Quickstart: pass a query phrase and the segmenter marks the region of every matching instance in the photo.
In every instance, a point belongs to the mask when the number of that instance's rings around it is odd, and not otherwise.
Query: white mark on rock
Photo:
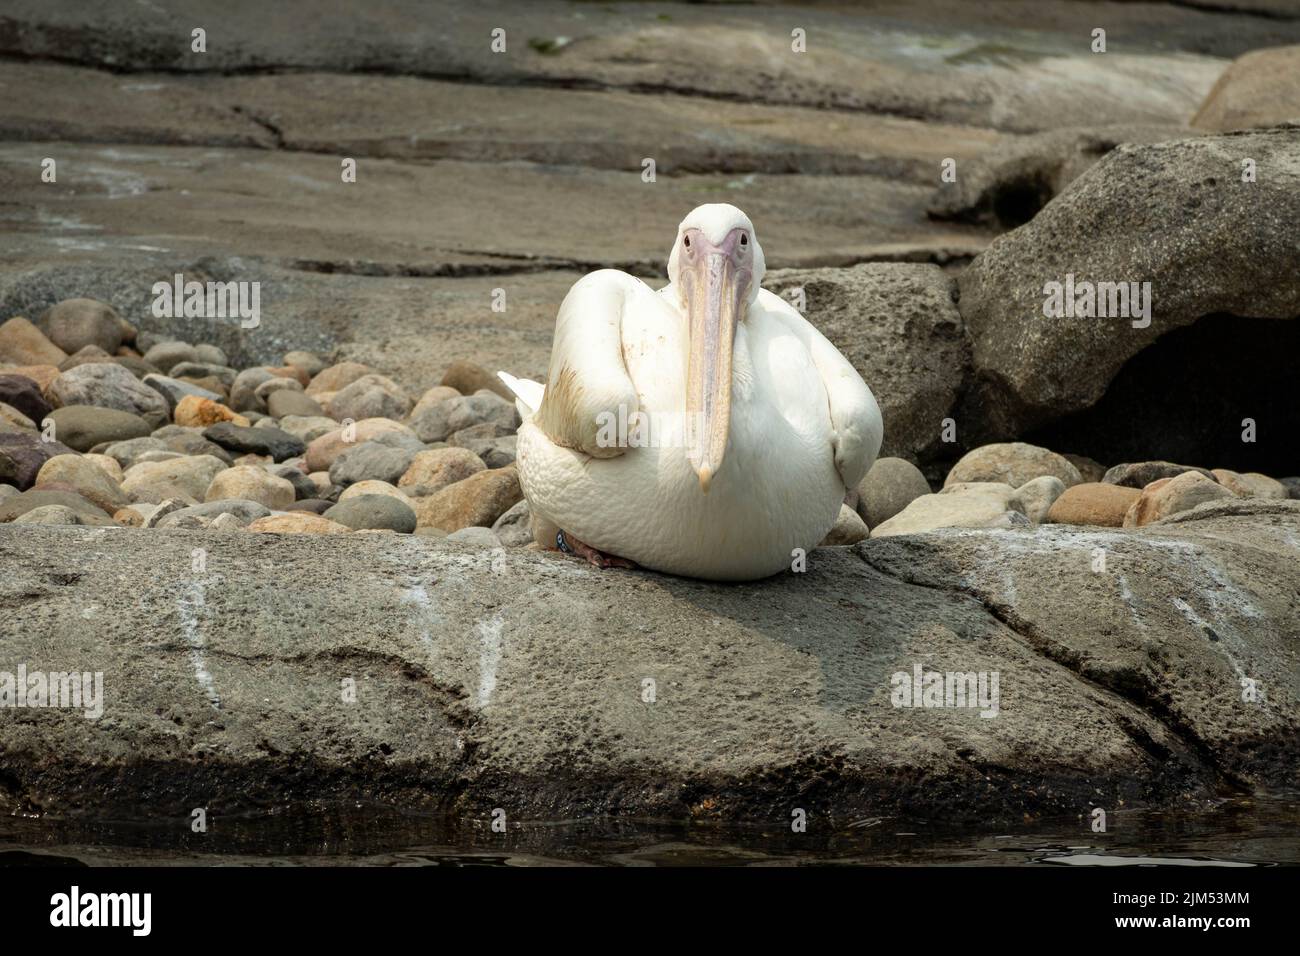
[[[202,581],[195,581],[177,601],[177,607],[186,641],[190,648],[190,655],[196,680],[215,709],[220,709],[221,703],[213,678],[206,666],[204,655],[205,645],[200,629],[199,614],[205,607],[204,585]]]
[[[418,583],[409,587],[402,593],[401,603],[416,606],[419,619],[417,629],[421,643],[427,652],[433,653],[435,649],[431,634],[431,627],[439,623],[441,618],[427,590],[423,584]]]
[[[483,708],[489,703],[496,686],[496,676],[502,650],[502,612],[498,611],[490,620],[479,622],[476,626],[480,641],[479,668],[479,678],[476,701],[478,708]]]

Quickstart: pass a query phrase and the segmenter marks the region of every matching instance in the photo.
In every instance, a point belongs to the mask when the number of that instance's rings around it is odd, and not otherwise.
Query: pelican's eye
[[[691,242],[690,241],[689,236],[685,236],[683,240],[685,249],[689,250],[691,246]]]
[[[748,241],[747,234],[741,233],[739,240],[740,245],[743,247],[748,245]]]

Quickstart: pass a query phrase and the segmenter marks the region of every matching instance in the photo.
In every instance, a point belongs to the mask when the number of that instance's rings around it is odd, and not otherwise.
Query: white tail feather
[[[532,416],[540,406],[544,393],[544,387],[541,383],[531,380],[518,378],[504,371],[498,371],[497,375],[516,396],[516,406],[522,419],[526,419]]]

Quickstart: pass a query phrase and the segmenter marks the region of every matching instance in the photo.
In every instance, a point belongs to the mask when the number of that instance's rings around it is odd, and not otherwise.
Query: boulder
[[[971,451],[961,458],[949,472],[945,481],[945,487],[960,482],[999,482],[1019,487],[1032,479],[1042,476],[1051,476],[1058,479],[1067,487],[1081,482],[1082,478],[1075,466],[1062,456],[1047,449],[1021,442],[987,444]]]
[[[277,462],[303,455],[307,447],[301,439],[278,428],[261,426],[248,427],[229,422],[220,422],[203,429],[204,438],[235,454],[251,454],[269,457]]]
[[[75,455],[74,449],[58,441],[45,442],[39,434],[16,432],[0,432],[0,483],[6,483],[22,490],[29,488],[36,480],[45,464],[56,457]]]
[[[928,481],[917,467],[905,459],[889,457],[877,459],[857,487],[857,512],[870,529],[877,526],[900,512],[915,499],[931,492]]]
[[[1076,180],[1027,224],[995,240],[960,276],[960,308],[972,341],[974,377],[959,419],[966,424],[967,440],[988,441],[1020,435],[1097,404],[1125,364],[1165,335],[1212,315],[1247,361],[1277,367],[1269,337],[1230,333],[1233,322],[1300,317],[1300,251],[1286,224],[1300,219],[1300,134],[1282,129],[1117,148]],[[1143,432],[1153,442],[1172,441],[1205,413],[1171,392],[1168,377],[1151,373],[1147,382],[1135,380],[1122,408],[1141,408]],[[1048,317],[1045,311],[1058,290],[1050,283],[1073,284],[1074,300],[1085,307],[1088,289],[1110,309],[1130,283],[1151,282],[1150,322],[1129,305],[1131,314],[1112,317]],[[1242,183],[1242,157],[1252,158],[1263,173],[1252,183]],[[1282,406],[1254,410],[1258,416],[1290,414]],[[1221,428],[1225,445],[1238,437]]]
[[[120,318],[113,308],[105,303],[86,298],[74,298],[62,301],[46,310],[38,320],[38,326],[51,342],[66,353],[73,354],[88,346],[95,346],[107,355],[113,354],[122,343],[122,327]]]
[[[152,430],[151,424],[140,416],[127,411],[88,405],[66,405],[52,411],[48,417],[54,424],[57,440],[78,451],[88,451],[95,446],[108,442],[116,442],[149,436]]]
[[[1110,527],[1121,527],[1129,507],[1139,498],[1141,491],[1136,488],[1098,482],[1087,482],[1067,488],[1050,507],[1046,520],[1054,523]]]
[[[476,394],[448,399],[440,403],[426,407],[418,414],[411,417],[409,425],[423,443],[444,441],[454,433],[482,424],[495,425],[507,433],[516,431],[520,423],[519,415],[514,404],[492,394]]]
[[[218,474],[226,470],[226,463],[210,455],[199,455],[160,461],[145,461],[134,464],[126,470],[121,489],[135,502],[160,503],[170,499],[182,500],[190,504],[203,501],[209,487]]]
[[[23,317],[14,317],[0,325],[0,361],[20,366],[58,366],[67,358],[67,354],[44,335],[39,328]]]
[[[1138,497],[1130,506],[1124,518],[1123,526],[1127,528],[1140,527],[1192,508],[1205,502],[1234,497],[1233,492],[1214,481],[1196,472],[1186,472],[1175,477],[1159,479],[1143,488]]]
[[[1225,132],[1256,127],[1270,127],[1290,123],[1300,123],[1300,44],[1253,50],[1236,59],[1220,76],[1191,122],[1193,127],[1213,132]]]
[[[1240,497],[1258,497],[1284,500],[1289,497],[1288,489],[1282,482],[1262,474],[1254,473],[1244,474],[1225,469],[1214,469],[1211,474],[1222,485]]]
[[[513,403],[514,395],[495,374],[474,363],[458,359],[448,367],[441,381],[441,386],[454,389],[467,397],[485,389]]]
[[[1189,471],[1194,471],[1211,480],[1217,480],[1209,470],[1201,468],[1164,461],[1143,462],[1119,464],[1107,470],[1101,480],[1105,483],[1140,489],[1162,478],[1170,478]]]
[[[851,267],[808,270],[779,270],[766,274],[764,287],[788,299],[802,288],[805,317],[841,351],[869,385],[880,407],[886,431],[880,454],[925,462],[947,450],[941,442],[942,420],[950,415],[969,367],[969,351],[956,303],[955,281],[936,265],[906,263],[871,263]]]
[[[486,466],[481,458],[468,449],[456,448],[439,448],[416,453],[412,459],[410,465],[397,481],[397,486],[413,496],[427,496],[485,470]]]
[[[373,529],[385,529],[400,533],[409,534],[415,531],[417,522],[415,513],[410,505],[389,494],[365,494],[341,500],[322,515],[327,519],[340,523],[354,530]]]
[[[208,502],[231,499],[254,501],[272,510],[282,510],[292,503],[296,496],[294,487],[288,480],[270,474],[260,467],[243,465],[230,468],[217,473],[206,490],[204,500]]]
[[[361,481],[372,480],[395,484],[409,468],[416,453],[408,447],[396,447],[374,439],[345,450],[335,458],[329,469],[330,480],[336,485],[345,486]]]
[[[846,546],[854,544],[865,539],[869,536],[869,529],[857,512],[846,504],[840,506],[840,511],[836,521],[819,546],[820,547]]]
[[[913,534],[946,528],[1006,528],[1029,527],[1031,523],[1015,489],[1005,483],[987,482],[970,482],[946,486],[940,493],[919,496],[899,513],[871,530],[871,538]]]
[[[415,499],[414,503],[419,527],[435,527],[450,533],[469,526],[489,528],[513,505],[523,498],[515,468],[509,467],[483,471],[443,488],[431,495]]]
[[[111,514],[131,503],[131,499],[124,490],[100,465],[79,455],[57,455],[45,463],[38,474],[35,483],[37,490],[48,484],[56,484],[69,487],[106,513]]]
[[[521,500],[512,506],[493,523],[491,529],[503,547],[526,547],[534,542],[530,508],[527,500]]]
[[[351,528],[308,511],[295,511],[281,514],[275,514],[255,520],[247,526],[246,530],[250,532],[301,534],[334,534],[350,532]]]

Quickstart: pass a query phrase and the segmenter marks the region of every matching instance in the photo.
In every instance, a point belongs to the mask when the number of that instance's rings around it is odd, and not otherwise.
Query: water
[[[489,819],[470,820],[401,812],[366,804],[301,805],[234,817],[212,816],[208,834],[191,834],[187,820],[143,822],[14,816],[0,820],[0,865],[212,865],[525,866],[548,865],[679,866],[715,865],[736,866],[829,864],[893,866],[914,865],[990,865],[1081,866],[1218,864],[1258,866],[1300,863],[1300,802],[1292,794],[1218,801],[1193,812],[1121,811],[1110,814],[1107,834],[1092,833],[1085,820],[1038,821],[978,832],[946,826],[940,821],[864,819],[820,833],[815,817],[802,835],[780,826],[671,823],[651,820],[600,819],[512,822],[504,833],[493,832]]]

